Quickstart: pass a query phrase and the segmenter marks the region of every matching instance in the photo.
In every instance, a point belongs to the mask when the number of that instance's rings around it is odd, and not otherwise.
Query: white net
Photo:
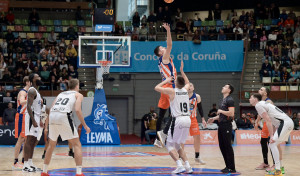
[[[111,61],[98,61],[98,64],[102,67],[98,67],[97,70],[97,79],[96,88],[101,89],[103,88],[103,74],[109,74],[109,70],[112,63]]]

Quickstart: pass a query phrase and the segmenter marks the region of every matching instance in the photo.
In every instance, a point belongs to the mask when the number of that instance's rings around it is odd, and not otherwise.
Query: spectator
[[[162,7],[159,7],[157,14],[156,18],[157,16],[157,26],[156,26],[158,31],[162,31],[162,26],[164,19],[164,15]]]
[[[151,144],[150,140],[149,133],[156,133],[156,126],[157,118],[157,114],[155,112],[150,116],[148,124],[149,127],[148,130],[145,131],[145,136],[148,144]]]
[[[270,46],[271,45],[275,45],[276,43],[277,35],[275,34],[275,30],[273,30],[272,33],[271,32],[268,36],[268,40],[267,44]]]
[[[35,40],[33,47],[34,47],[34,51],[35,53],[39,53],[42,48],[42,43],[41,38],[42,37],[38,36],[37,40]]]
[[[10,57],[7,63],[7,68],[8,66],[9,71],[14,73],[15,71],[15,63],[11,57]]]
[[[153,22],[150,22],[149,27],[149,31],[148,35],[149,33],[148,37],[149,41],[156,41],[156,28],[155,30]]]
[[[20,36],[19,36],[17,40],[16,40],[14,44],[14,48],[16,49],[16,52],[21,53],[24,51],[24,44]]]
[[[251,41],[250,43],[250,47],[252,51],[254,50],[258,50],[259,46],[259,40],[260,40],[255,30],[254,33],[252,37],[250,37]]]
[[[38,59],[36,62],[35,68],[36,66],[38,70],[38,71],[42,71],[42,67],[41,60]]]
[[[280,29],[278,34],[277,35],[276,40],[278,44],[286,44],[283,42],[287,39],[285,39],[285,35],[282,33],[282,29]]]
[[[8,42],[12,40],[13,42],[15,38],[10,28],[9,30],[8,28],[7,33],[5,37],[6,41],[8,41]]]
[[[12,100],[15,101],[17,100],[17,98],[19,91],[15,85],[13,88],[13,91],[11,93]]]
[[[68,76],[70,77],[71,76],[73,78],[77,79],[78,77],[78,73],[75,69],[74,71],[74,66],[72,65],[70,65],[69,68]]]
[[[217,40],[217,32],[214,26],[211,26],[208,32],[209,34],[209,40]]]
[[[2,81],[4,82],[8,82],[13,81],[12,78],[11,72],[8,70],[8,67],[5,67],[4,71],[2,73],[3,77],[2,75]]]
[[[280,81],[285,83],[289,81],[288,80],[290,79],[290,73],[288,72],[286,67],[283,67],[283,69],[280,76]]]
[[[14,25],[15,23],[15,17],[13,13],[12,14],[12,10],[9,10],[8,14],[6,16],[7,24],[10,25]]]
[[[258,3],[256,8],[254,10],[254,15],[256,20],[261,19],[265,19],[266,9],[260,4],[262,3]]]
[[[279,18],[283,18],[283,21],[285,21],[288,17],[287,13],[286,15],[286,11],[287,10],[283,9],[281,14],[280,14]]]
[[[221,28],[218,35],[218,40],[226,40],[226,35],[225,35],[223,30]]]
[[[201,35],[200,35],[198,30],[196,30],[194,35],[192,39],[193,43],[200,44],[201,44]]]
[[[47,38],[50,45],[56,45],[57,43],[56,39],[57,41],[57,36],[54,32],[54,30],[52,30],[50,34],[49,33]]]
[[[299,84],[300,80],[299,81],[300,77],[300,72],[296,70],[298,69],[295,67],[293,67],[291,72],[290,73],[290,79],[288,80],[290,84],[295,83],[297,83],[297,86]]]
[[[300,28],[298,28],[294,34],[293,37],[295,43],[299,46],[300,44]]]
[[[183,34],[186,30],[186,26],[184,22],[183,23],[182,18],[180,18],[178,22],[176,24],[175,32],[178,34]]]
[[[44,61],[48,60],[49,57],[51,52],[48,44],[47,46],[46,44],[45,48],[41,49],[39,55],[39,59],[40,57],[42,61]]]
[[[267,59],[265,59],[264,63],[263,63],[260,71],[259,72],[261,80],[262,82],[262,78],[265,77],[269,77],[269,75],[270,77],[269,72],[272,71],[272,68],[270,64],[269,65],[269,60]]]
[[[55,77],[56,76],[50,76],[50,82],[51,90],[58,90],[58,86],[59,86],[58,82]]]
[[[238,129],[241,130],[250,130],[251,128],[251,122],[250,120],[246,118],[246,114],[244,113],[243,112],[241,118],[237,119],[236,124]]]
[[[300,48],[298,48],[297,44],[293,44],[292,54],[290,60],[291,58],[292,63],[294,64],[300,54]]]
[[[8,103],[8,108],[5,109],[3,113],[3,121],[4,125],[14,126],[15,122],[16,109],[14,109],[12,103]]]
[[[133,41],[137,41],[139,37],[138,38],[139,34],[139,31],[137,27],[134,27],[133,31],[132,32],[132,36],[131,37]]]
[[[280,18],[280,20],[277,25],[278,25],[279,29],[284,29],[285,31],[285,22],[283,18]]]
[[[299,130],[300,128],[299,127],[300,113],[300,112],[298,112],[296,117],[294,119],[294,115],[293,118],[292,117],[294,124],[294,130]]]
[[[27,36],[25,41],[24,42],[25,51],[27,54],[33,52],[34,50],[33,51],[34,47],[33,49],[33,43],[30,38],[31,37]]]
[[[213,117],[217,116],[217,114],[218,108],[217,110],[216,105],[214,102],[213,107],[210,111],[209,110],[208,117]]]
[[[61,40],[59,44],[57,45],[60,47],[66,48],[67,46],[65,40],[65,38],[61,38]]]
[[[288,12],[288,17],[290,17],[290,19],[295,20],[296,18],[296,14],[292,11],[294,10],[290,10],[289,14]]]
[[[76,40],[77,36],[77,33],[76,33],[74,28],[72,24],[70,24],[69,28],[67,30],[67,39]]]
[[[294,19],[292,19],[289,15],[286,21],[285,19],[284,25],[286,29],[286,30],[291,29],[293,33],[294,29]]]
[[[147,26],[147,19],[146,15],[143,15],[142,19],[141,20],[141,25],[145,24],[143,25]]]
[[[50,58],[49,59],[52,63],[53,65],[54,63],[57,59],[58,53],[57,48],[53,45],[52,44],[50,51]]]
[[[7,47],[8,49],[8,44],[5,38],[4,38],[2,42],[1,41],[0,46],[2,49],[3,54],[7,54],[8,52]]]
[[[156,23],[157,20],[155,15],[154,15],[153,11],[151,11],[149,16],[148,17],[147,21],[150,23],[151,21],[153,24]]]
[[[291,29],[287,29],[286,37],[286,41],[287,45],[292,46],[293,46],[293,34]]]
[[[279,19],[280,12],[279,8],[274,4],[276,3],[271,3],[270,14],[271,19]]]
[[[56,60],[53,65],[52,67],[52,71],[51,69],[52,72],[54,68],[57,70],[55,70],[58,74],[57,73],[57,78],[56,79],[60,78],[59,77],[58,73],[59,74],[60,66],[60,65],[58,61],[59,60]]]
[[[238,23],[235,27],[234,29],[233,27],[233,33],[235,33],[235,31],[238,31],[240,35],[241,33],[242,35],[243,31],[240,27]]]
[[[81,15],[81,6],[78,6],[75,13],[75,20],[82,20],[83,19]]]
[[[3,87],[1,85],[0,88],[0,97],[4,97],[5,95],[5,91]]]
[[[141,121],[142,119],[141,124],[141,143],[142,145],[145,137],[145,131],[148,130],[148,124],[150,119],[151,119],[154,112],[154,108],[152,107],[150,107],[150,112],[145,114],[142,118]]]
[[[44,64],[43,69],[40,73],[41,79],[43,82],[49,82],[50,78],[49,80],[50,74],[50,72],[48,71],[46,66]]]
[[[75,48],[73,48],[71,42],[68,46],[68,48],[66,50],[66,56],[71,57],[77,57],[77,52]]]
[[[44,38],[43,47],[50,46],[50,43],[49,43],[47,38]]]
[[[175,22],[177,22],[181,19],[180,18],[182,19],[182,14],[180,8],[177,8],[176,14],[175,17]]]
[[[7,66],[5,62],[3,54],[2,56],[0,52],[0,79],[2,79],[3,75],[3,73],[5,69]]]
[[[125,34],[125,36],[131,36],[132,34],[131,30],[129,29],[128,28]]]
[[[59,66],[59,70],[62,71],[64,67],[65,68],[68,69],[68,65],[65,60],[61,60],[61,62]]]
[[[214,20],[221,20],[221,12],[222,12],[220,8],[220,6],[217,2],[215,5],[215,9],[213,10],[214,14]]]
[[[132,23],[133,27],[139,27],[140,25],[140,17],[138,12],[136,10],[134,17],[133,15]]]
[[[4,12],[2,12],[0,18],[0,24],[5,25],[7,24],[7,20],[5,15]],[[2,30],[1,28],[0,30]]]
[[[65,56],[64,52],[60,52],[62,53],[59,53],[58,60],[61,64],[62,65],[63,65],[60,69],[62,69],[64,67],[68,68],[65,66],[66,65],[67,59]]]
[[[34,25],[38,25],[36,26],[41,25],[39,21],[39,15],[36,11],[36,9],[33,9],[32,13],[30,13],[28,21],[30,23],[28,24],[29,26]]]
[[[260,38],[260,50],[264,50],[266,48],[267,40],[266,32],[264,31],[263,30],[262,36]]]
[[[235,35],[234,40],[242,40],[242,34],[238,31],[240,30],[235,30]]]
[[[171,11],[170,11],[168,6],[165,6],[164,17],[164,21],[169,24],[171,25],[169,26],[173,25],[171,23],[171,15],[172,17]]]

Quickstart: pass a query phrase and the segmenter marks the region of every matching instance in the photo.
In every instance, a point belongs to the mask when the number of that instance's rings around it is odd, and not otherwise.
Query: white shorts
[[[285,120],[281,122],[278,128],[275,132],[274,135],[273,140],[277,142],[275,143],[281,143],[287,141],[288,141],[289,136],[294,127],[294,124],[292,120]]]
[[[175,118],[175,125],[173,120],[170,128],[168,131],[168,133],[167,142],[171,143],[184,144],[188,136],[190,127],[191,125],[191,120],[189,116],[180,116]]]
[[[25,136],[33,136],[37,138],[37,140],[40,140],[41,136],[42,136],[43,128],[40,127],[40,117],[39,115],[35,115],[34,113],[34,116],[35,120],[38,126],[39,127],[35,127],[32,125],[32,121],[28,113],[25,113]]]
[[[59,135],[60,135],[63,141],[72,139],[80,137],[79,136],[77,130],[71,117],[71,116],[66,113],[58,112],[50,112],[49,121],[49,137],[52,141],[56,141]]]

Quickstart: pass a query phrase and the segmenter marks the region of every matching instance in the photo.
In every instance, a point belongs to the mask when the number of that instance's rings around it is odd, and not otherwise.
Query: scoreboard
[[[107,24],[114,25],[114,9],[106,8],[96,8],[95,11],[94,21],[94,25],[101,24]]]

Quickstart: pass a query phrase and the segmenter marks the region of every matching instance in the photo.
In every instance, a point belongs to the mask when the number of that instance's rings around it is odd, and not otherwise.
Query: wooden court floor
[[[167,149],[159,149],[152,146],[142,145],[123,145],[119,146],[84,146],[83,149],[84,156],[83,161],[83,167],[132,167],[136,168],[141,167],[175,167],[175,164],[167,153]],[[246,176],[265,176],[265,171],[259,170],[255,170],[255,167],[262,162],[262,157],[260,145],[240,145],[238,146],[234,146],[235,159],[237,171]],[[188,155],[190,163],[193,168],[223,169],[225,166],[218,145],[205,145],[201,146],[200,156],[206,161],[206,165],[200,165],[194,162],[194,150],[192,145],[186,145],[185,149]],[[286,176],[300,176],[300,145],[283,145],[282,148],[284,152],[283,162],[286,170]],[[14,148],[11,146],[0,146],[0,175],[27,176],[37,176],[41,173],[27,173],[20,171],[11,171],[11,167],[13,162],[13,154]],[[49,168],[49,170],[67,168],[75,168],[74,158],[67,156],[68,148],[67,146],[60,146],[55,149]],[[43,160],[41,158],[43,151],[43,147],[37,147],[34,156],[33,161],[36,166],[42,168],[43,164]],[[269,155],[269,162],[272,163],[271,158]],[[97,173],[97,175],[102,175],[101,173]]]

